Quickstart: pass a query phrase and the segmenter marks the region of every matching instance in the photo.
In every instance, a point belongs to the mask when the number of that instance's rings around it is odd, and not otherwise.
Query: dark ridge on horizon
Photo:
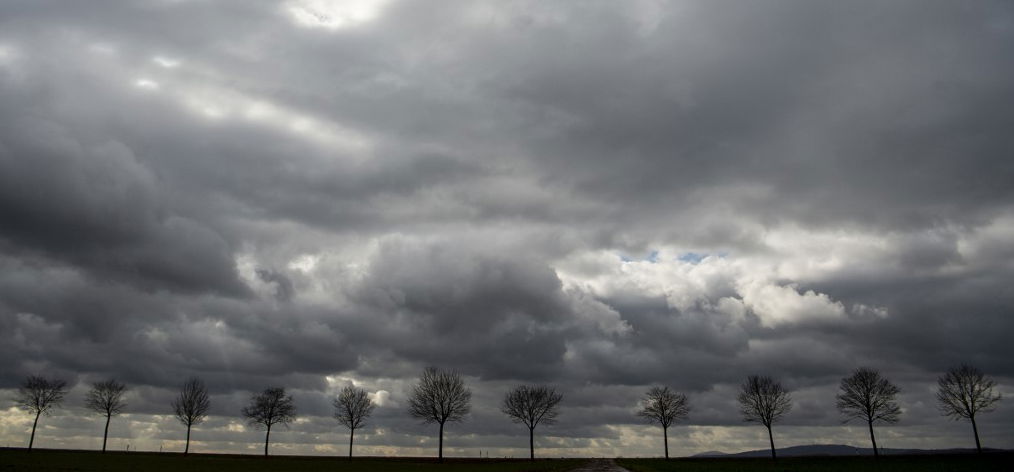
[[[874,456],[873,448],[868,448],[836,444],[816,444],[814,445],[799,445],[776,449],[779,457],[839,456]],[[974,454],[978,451],[974,448],[921,449],[909,448],[879,448],[881,454],[891,455]],[[770,449],[759,449],[734,453],[727,453],[719,451],[708,451],[688,456],[692,458],[723,457],[770,457]],[[1009,449],[983,448],[982,453],[1008,453],[1014,451]]]

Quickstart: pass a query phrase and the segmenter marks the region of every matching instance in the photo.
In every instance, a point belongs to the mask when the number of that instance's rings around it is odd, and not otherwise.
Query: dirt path
[[[569,472],[629,472],[628,470],[619,466],[611,459],[596,459],[578,468],[572,470]]]

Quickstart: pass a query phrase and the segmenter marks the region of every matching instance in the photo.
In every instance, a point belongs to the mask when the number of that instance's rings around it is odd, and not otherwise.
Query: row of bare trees
[[[435,423],[439,426],[438,439],[438,459],[443,460],[443,434],[446,423],[462,422],[471,409],[471,390],[465,385],[463,377],[459,373],[430,367],[425,369],[413,389],[408,400],[410,415],[427,424]],[[558,413],[557,407],[563,396],[550,387],[522,385],[510,390],[503,399],[502,412],[517,423],[523,423],[529,430],[530,458],[534,460],[534,430],[537,425],[553,423]],[[271,429],[276,424],[289,424],[296,416],[293,399],[281,387],[273,387],[252,396],[250,405],[244,408],[242,412],[249,424],[266,430],[264,452],[267,456]],[[345,386],[333,401],[335,419],[349,430],[349,447],[348,458],[352,457],[355,431],[365,426],[367,420],[374,411],[375,405],[365,390],[351,386]]]
[[[445,423],[462,421],[470,410],[471,392],[465,385],[462,377],[458,372],[440,370],[433,367],[426,368],[409,396],[409,414],[427,424],[435,423],[439,425],[438,458],[442,461],[443,436]],[[553,424],[558,416],[558,406],[564,397],[553,388],[539,385],[521,385],[507,392],[501,406],[501,411],[514,422],[523,424],[528,428],[529,434],[530,459],[534,460],[534,430],[540,424]]]
[[[846,423],[854,419],[863,421],[867,424],[875,457],[880,457],[874,431],[874,423],[898,423],[902,411],[896,400],[900,389],[874,369],[862,367],[840,381],[839,392],[836,396],[836,406],[845,418]],[[951,369],[938,379],[937,402],[941,413],[954,419],[968,419],[972,425],[977,452],[982,452],[976,421],[977,413],[990,411],[1002,396],[994,390],[996,382],[976,368],[966,364]],[[770,377],[750,375],[741,386],[737,399],[744,420],[764,425],[768,434],[772,458],[777,458],[771,426],[792,409],[791,395],[780,383]],[[672,390],[668,387],[653,387],[647,393],[638,415],[662,426],[665,458],[669,458],[667,429],[678,420],[684,420],[689,416],[690,406],[686,395]]]
[[[424,370],[408,398],[409,414],[427,424],[439,424],[438,458],[442,459],[444,425],[462,421],[470,411],[471,393],[460,373],[429,367]],[[873,427],[875,423],[896,423],[902,411],[896,400],[900,389],[874,369],[862,367],[841,380],[835,404],[847,422],[856,418],[867,423],[875,456],[879,454]],[[1001,396],[995,389],[996,382],[974,367],[963,365],[951,369],[938,379],[937,401],[941,413],[956,419],[968,419],[972,424],[977,451],[982,452],[975,418],[979,413],[990,411]],[[767,429],[772,457],[777,458],[771,427],[792,409],[791,395],[780,383],[770,377],[750,375],[742,385],[737,398],[744,421],[760,423]],[[530,459],[534,459],[534,432],[537,425],[554,423],[558,415],[558,406],[564,397],[553,388],[539,385],[520,385],[506,392],[500,410],[514,422],[525,425],[529,432]],[[268,455],[272,427],[280,424],[286,426],[297,418],[293,397],[280,387],[272,387],[252,395],[249,404],[242,409],[242,414],[251,426],[265,430],[264,455]],[[691,410],[687,396],[663,385],[648,390],[637,415],[662,426],[665,456],[669,457],[667,429],[678,421],[687,419]],[[17,391],[16,404],[35,416],[28,448],[32,450],[38,419],[60,405],[67,392],[67,382],[29,375]],[[184,454],[188,454],[192,427],[206,420],[211,404],[208,389],[200,379],[189,378],[171,403],[175,416],[187,429]],[[376,407],[365,390],[346,385],[333,400],[334,418],[349,430],[349,458],[352,457],[354,433],[364,426]],[[124,410],[127,386],[113,379],[94,383],[84,399],[86,408],[105,416],[102,452],[106,450],[110,420]]]
[[[409,414],[425,423],[437,423],[439,427],[438,457],[442,460],[444,424],[462,421],[470,411],[471,392],[459,373],[430,367],[424,370],[409,398]],[[563,397],[552,388],[543,386],[522,385],[509,391],[503,399],[502,412],[517,423],[523,423],[529,430],[530,457],[534,460],[534,429],[538,424],[553,424],[558,414],[557,407]],[[272,428],[278,425],[287,426],[296,419],[296,407],[292,396],[281,387],[269,387],[261,392],[253,394],[248,405],[242,408],[241,413],[250,426],[265,430],[264,455],[268,455]],[[35,415],[29,445],[29,451],[33,448],[35,432],[40,416],[47,415],[61,404],[67,392],[67,382],[30,375],[18,390],[16,400],[19,406]],[[208,387],[199,378],[190,378],[183,385],[179,393],[171,402],[176,419],[187,428],[184,455],[188,454],[192,428],[207,418],[211,405]],[[332,401],[334,418],[349,430],[349,457],[352,457],[355,432],[365,426],[375,407],[366,390],[346,385]],[[126,406],[124,399],[127,387],[115,380],[94,383],[86,396],[85,404],[87,408],[105,415],[106,419],[102,451],[105,452],[110,419],[123,411]]]
[[[446,423],[461,422],[471,410],[471,392],[460,373],[451,371],[444,371],[431,367],[424,370],[408,399],[410,415],[427,424],[438,423],[438,459],[443,460],[443,434]],[[508,392],[503,401],[502,411],[515,422],[526,424],[529,430],[530,457],[534,460],[534,429],[539,424],[553,423],[557,415],[557,407],[563,396],[550,387],[522,385]],[[272,387],[252,396],[250,404],[241,411],[251,425],[265,430],[264,454],[268,455],[270,433],[273,426],[279,424],[287,425],[295,419],[296,412],[292,396],[286,394],[284,388]],[[353,386],[345,386],[333,401],[335,419],[349,430],[349,447],[348,458],[352,457],[355,431],[365,426],[375,407],[367,391]]]
[[[36,430],[40,416],[47,415],[55,408],[60,406],[67,392],[66,382],[58,379],[49,379],[39,376],[28,376],[16,393],[15,400],[18,406],[34,415],[33,425],[29,442],[28,451],[32,450]],[[124,397],[127,389],[125,385],[115,380],[108,380],[92,384],[92,388],[87,392],[84,403],[86,408],[100,414],[104,415],[106,420],[104,430],[102,452],[106,450],[109,426],[112,417],[118,415],[127,406]]]

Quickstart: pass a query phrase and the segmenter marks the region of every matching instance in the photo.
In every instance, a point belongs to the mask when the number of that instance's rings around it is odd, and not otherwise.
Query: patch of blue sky
[[[719,252],[713,253],[688,251],[680,254],[676,259],[683,262],[687,262],[693,264],[697,264],[709,257],[725,258],[729,253],[723,252]],[[630,256],[623,254],[617,254],[622,262],[643,262],[658,263],[661,259],[659,250],[652,250],[642,257]]]
[[[693,264],[697,264],[709,257],[714,257],[723,258],[727,256],[726,252],[710,253],[686,252],[679,255],[677,259],[681,261],[686,262]]]
[[[679,255],[677,259],[684,262],[688,262],[694,264],[701,262],[705,258],[710,254],[705,253],[687,252]]]
[[[640,258],[632,257],[622,254],[618,254],[618,255],[622,262],[639,262],[643,261],[653,263],[657,263],[659,260],[659,250],[651,250],[648,254]]]

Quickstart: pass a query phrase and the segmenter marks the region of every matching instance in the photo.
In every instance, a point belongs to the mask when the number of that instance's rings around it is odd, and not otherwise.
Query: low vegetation
[[[190,454],[186,456],[177,453],[113,452],[102,453],[90,451],[36,450],[30,453],[24,449],[0,449],[0,471],[92,471],[125,472],[143,471],[150,472],[214,472],[241,471],[245,472],[278,471],[380,472],[393,471],[427,472],[431,471],[456,472],[565,472],[588,461],[581,459],[544,459],[533,461],[526,459],[466,459],[444,458],[443,464],[431,458],[394,458],[358,457],[292,456]]]
[[[863,471],[906,472],[977,472],[1009,470],[1009,464],[1014,463],[1014,453],[990,453],[986,454],[941,454],[882,456],[878,459],[870,456],[854,457],[798,457],[780,458],[774,462],[768,458],[681,458],[667,461],[663,459],[618,459],[617,464],[633,472],[723,472],[728,471],[787,472],[858,472]]]
[[[402,458],[311,456],[277,456],[210,454],[196,454],[133,452],[112,452],[57,450],[34,450],[0,448],[0,471],[107,471],[114,472],[139,471],[164,472],[245,471],[303,471],[364,472],[368,471],[453,472],[566,472],[587,464],[588,459],[503,459],[447,458],[441,463],[435,458]],[[870,456],[854,457],[787,457],[773,461],[769,458],[725,458],[617,459],[617,464],[634,472],[723,472],[727,471],[854,472],[864,471],[917,472],[972,472],[1009,470],[1008,465],[1014,462],[1014,452],[989,452],[983,454],[883,455],[877,460]]]

